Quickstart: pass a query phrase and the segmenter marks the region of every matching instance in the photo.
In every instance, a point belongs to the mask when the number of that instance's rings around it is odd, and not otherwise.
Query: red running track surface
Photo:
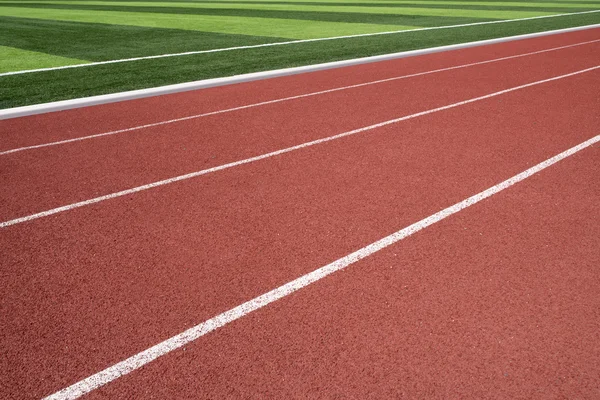
[[[253,163],[0,229],[2,312],[0,398],[37,398],[55,392],[208,319],[498,183],[600,133],[600,70],[593,70]],[[91,397],[129,398],[218,397],[269,398],[305,397],[596,398],[600,396],[600,297],[598,293],[600,256],[599,157],[597,144],[485,201],[267,307],[234,322],[91,393]],[[94,139],[0,156],[2,221],[256,155],[536,81],[600,65],[599,42],[539,54],[309,97]],[[36,116],[0,122],[0,151],[327,89],[600,39],[600,29],[535,39]]]

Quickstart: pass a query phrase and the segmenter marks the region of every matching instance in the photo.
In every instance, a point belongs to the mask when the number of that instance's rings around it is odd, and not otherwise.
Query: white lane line
[[[154,59],[221,52],[269,47],[314,42],[334,40],[354,38],[395,34],[423,31],[446,29],[513,22],[577,15],[593,13],[598,13],[600,10],[590,10],[586,11],[529,17],[525,18],[491,21],[487,21],[471,23],[452,25],[429,27],[405,30],[390,31],[350,35],[331,37],[308,39],[296,40],[280,42],[267,43],[255,45],[239,46],[224,48],[194,51],[157,55],[119,59],[62,66],[8,72],[0,73],[0,77],[40,72],[61,70],[102,65]]]
[[[379,251],[493,195],[498,193],[560,161],[600,141],[600,134],[586,141],[536,165],[502,182],[417,222],[318,269],[214,317],[135,355],[45,398],[49,400],[58,400],[75,399],[119,378],[139,368],[164,355],[190,343],[203,336],[273,302],[285,297],[323,278]]]
[[[220,114],[251,108],[319,95],[388,82],[442,72],[486,64],[523,57],[534,55],[600,42],[600,39],[587,41],[531,52],[487,60],[483,61],[427,71],[356,84],[293,96],[266,101],[220,110],[178,118],[111,131],[85,136],[23,147],[0,151],[0,156],[14,153],[24,151],[60,145],[123,133],[179,122]]]
[[[599,69],[600,65],[554,77],[529,83],[459,102],[386,121],[312,141],[245,159],[186,174],[120,191],[90,199],[55,208],[45,211],[14,219],[6,221],[0,223],[0,228],[3,228],[63,212],[89,205],[151,189],[157,187],[227,169],[241,165],[251,163],[283,154],[335,140],[392,124],[464,105],[541,84],[566,78]]]

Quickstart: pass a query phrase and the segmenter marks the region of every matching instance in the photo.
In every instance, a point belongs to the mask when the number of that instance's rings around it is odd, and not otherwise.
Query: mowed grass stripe
[[[9,17],[0,17],[0,25],[4,27],[5,35],[0,36],[0,44],[22,49],[95,62],[167,54],[226,48],[230,47],[259,45],[288,40],[284,38],[273,38],[243,35],[230,35],[193,31],[101,24],[84,23]],[[474,21],[455,20],[438,17],[429,17],[426,26],[441,26]],[[5,72],[18,71],[17,64],[6,58],[0,58],[0,71]],[[67,59],[63,65],[73,65]],[[62,66],[57,61],[51,66]],[[37,68],[28,63],[30,69]],[[40,68],[48,67],[44,63]]]
[[[224,3],[141,1],[104,0],[100,1],[94,0],[79,1],[61,0],[37,0],[39,1],[27,2],[3,1],[2,5],[33,6],[51,5],[58,6],[93,7],[100,10],[134,11],[176,13],[190,13],[212,15],[240,15],[234,14],[247,10],[253,12],[247,16],[262,16],[257,14],[264,11],[266,17],[273,17],[275,12],[320,13],[353,13],[365,15],[369,14],[402,15],[403,9],[410,8],[443,9],[448,10],[452,9],[494,11],[522,11],[567,12],[594,9],[594,4],[562,3],[542,3],[538,4],[522,3],[452,2],[421,2],[417,1],[404,3],[313,3],[297,4],[292,2],[276,3]]]
[[[209,8],[193,3],[138,3],[131,2],[115,3],[107,3],[100,1],[86,1],[82,3],[76,3],[57,1],[48,2],[24,3],[19,2],[7,3],[2,3],[2,7],[19,7],[28,8],[39,7],[51,9],[72,10],[82,9],[100,11],[141,12],[149,12],[206,15],[229,15],[226,13],[238,13],[247,10],[247,14],[241,16],[270,18],[266,12],[280,12],[284,15],[290,12],[299,12],[309,14],[329,13],[346,14],[375,14],[408,16],[413,15],[499,19],[511,19],[524,18],[555,13],[551,10],[543,8],[539,11],[519,10],[496,10],[464,9],[459,6],[451,6],[439,8],[415,7],[414,5],[403,7],[361,7],[348,5],[343,7],[337,6],[257,5],[250,6],[223,4],[214,4]],[[264,12],[264,15],[257,15],[258,11]],[[277,16],[273,18],[281,18]]]
[[[12,6],[57,9],[101,11],[132,12],[167,14],[179,14],[204,16],[206,15],[262,18],[336,22],[366,24],[390,25],[409,27],[429,27],[445,25],[455,25],[473,22],[496,20],[488,18],[461,17],[417,15],[381,14],[372,13],[338,12],[296,11],[239,9],[164,7],[146,7],[75,4],[71,5],[38,3],[23,5],[19,3],[6,3]],[[281,25],[287,23],[282,21]]]
[[[245,35],[232,35],[216,33],[184,30],[87,23],[8,17],[0,17],[3,35],[0,35],[0,45],[8,46],[65,57],[91,61],[99,61],[162,54],[173,52],[177,53],[191,51],[247,45],[253,45],[287,40],[288,39]],[[8,60],[0,57],[0,70]],[[73,64],[66,61],[64,65]]]
[[[253,0],[248,1],[240,0],[222,0],[217,2],[213,1],[179,0],[178,3],[190,3],[211,5],[212,4],[261,4],[272,5],[276,4],[285,5],[317,5],[346,6],[351,5],[355,6],[376,7],[402,7],[408,5],[417,5],[421,6],[438,5],[444,6],[449,5],[470,5],[493,6],[520,7],[529,7],[531,3],[535,3],[537,7],[572,7],[574,8],[587,7],[591,4],[597,4],[598,1],[589,0],[581,1],[580,0],[551,2],[547,0],[540,0],[523,2],[496,0],[488,0],[484,1],[474,0],[447,1],[445,0],[421,0],[389,1],[380,1],[366,2],[362,0],[342,2],[338,0],[326,1],[321,0],[309,1],[286,1],[274,0],[270,1],[266,0],[259,1]],[[129,2],[136,3],[160,3],[165,0],[129,0]],[[106,2],[113,2],[120,3],[124,0],[103,0]],[[26,0],[33,2],[40,0]],[[12,1],[10,0],[0,0],[1,1]]]
[[[36,68],[42,68],[80,64],[90,60],[82,59],[70,58],[47,54],[43,52],[38,52],[0,45],[0,73],[12,71]]]
[[[494,38],[599,23],[600,16],[596,13],[543,19],[444,30],[443,34],[436,30],[428,31],[405,32],[400,35],[373,36],[331,41],[302,43],[287,46],[267,47],[231,52],[214,53],[98,66],[91,68],[83,68],[0,77],[0,108],[5,108],[85,96],[103,94],[210,78],[352,58]]]
[[[598,4],[598,0],[561,0],[556,2],[545,0],[532,0],[525,3],[516,1],[494,0],[454,0],[450,1],[442,0],[397,0],[389,1],[383,0],[368,2],[364,0],[350,0],[346,1],[334,0],[329,1],[323,0],[288,1],[274,0],[211,0],[177,0],[169,3],[173,5],[178,4],[192,5],[196,4],[209,6],[226,4],[237,5],[304,5],[315,6],[319,5],[332,6],[353,6],[376,7],[389,7],[402,6],[407,4],[412,5],[466,5],[470,4],[526,7],[533,2],[540,7],[550,7],[554,6],[563,7],[584,7],[590,4]],[[102,0],[101,3],[166,3],[165,0]],[[54,2],[71,3],[93,2],[96,0],[21,0],[20,3],[34,3],[45,2],[50,3]],[[9,2],[14,2],[14,0],[0,0],[0,3]]]
[[[399,25],[387,25],[360,23],[340,23],[321,21],[296,20],[290,19],[283,21],[277,18],[262,18],[172,14],[165,14],[133,12],[74,10],[65,10],[41,8],[13,7],[0,6],[0,16],[42,19],[47,20],[96,23],[172,29],[178,29],[230,34],[260,36],[294,39],[304,39],[398,30],[404,28]],[[407,26],[407,30],[414,26]]]
[[[344,12],[365,14],[370,13],[401,14],[403,8],[416,8],[479,10],[512,11],[574,11],[594,8],[594,4],[564,3],[559,2],[553,3],[520,3],[510,2],[502,3],[449,1],[445,2],[435,2],[413,1],[402,3],[310,3],[281,2],[259,3],[196,2],[134,1],[112,0],[87,0],[83,1],[61,0],[41,0],[24,2],[20,1],[2,0],[1,5],[39,5],[44,4],[90,6],[123,7],[155,8],[174,9],[178,8],[185,9],[228,10],[226,9],[261,11],[302,11],[325,12]]]

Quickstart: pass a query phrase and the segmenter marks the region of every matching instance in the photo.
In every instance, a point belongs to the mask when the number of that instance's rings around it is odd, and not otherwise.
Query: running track
[[[228,323],[172,351],[159,346],[164,355],[123,376],[109,379],[86,396],[97,398],[600,398],[600,155],[598,141],[600,133],[600,29],[546,37],[16,119],[0,121],[0,259],[1,321],[0,398],[43,398],[75,384],[76,388],[58,395],[77,393],[79,382],[229,310],[335,261],[348,266],[246,315],[238,314]],[[401,230],[391,244],[362,259],[366,246]],[[494,187],[493,195],[474,204],[463,200]],[[458,203],[451,216],[431,220],[426,218]],[[211,115],[163,123],[205,112]],[[539,164],[563,153],[555,164]],[[514,176],[522,180],[496,186]],[[315,142],[346,132],[346,136]]]

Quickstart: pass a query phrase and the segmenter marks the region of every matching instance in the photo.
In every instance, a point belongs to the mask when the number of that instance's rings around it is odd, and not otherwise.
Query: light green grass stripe
[[[585,15],[598,14],[600,10],[584,11],[567,14],[557,14],[549,16],[542,16],[534,17],[518,20],[500,20],[459,25],[441,26],[399,31],[382,32],[335,37],[330,37],[266,43],[262,44],[224,48],[218,48],[209,50],[193,51],[182,53],[174,53],[159,55],[101,61],[78,65],[41,69],[15,71],[4,74],[0,74],[0,76],[18,75],[53,70],[70,69],[95,65],[106,65],[137,61],[195,55],[216,53],[237,50],[242,50],[262,48],[311,42],[315,43],[318,42],[361,37],[371,37],[404,33],[411,33],[444,29],[449,29],[479,26],[479,27],[490,24],[499,24],[520,22],[551,19],[563,17],[572,17],[578,15]]]
[[[406,5],[442,5],[451,7],[469,6],[508,7],[523,8],[522,12],[527,11],[527,7],[544,8],[580,8],[587,9],[594,8],[592,4],[556,2],[542,2],[538,3],[522,2],[449,1],[424,1],[420,0],[410,1],[396,1],[392,3],[372,2],[373,6],[353,6],[351,2],[342,1],[347,5],[334,4],[330,6],[319,4],[312,5],[308,4],[304,5],[294,4],[293,0],[288,4],[281,4],[273,2],[273,4],[262,4],[238,2],[186,2],[176,1],[172,2],[132,1],[107,1],[87,0],[83,1],[65,0],[38,0],[34,3],[47,4],[60,4],[65,5],[76,4],[114,6],[159,7],[204,8],[235,9],[270,10],[297,11],[322,11],[368,13],[379,13],[402,14]],[[359,4],[370,3],[366,0],[362,0]],[[394,3],[403,7],[393,7]],[[15,0],[0,0],[8,2]],[[413,7],[421,9],[426,7]]]
[[[552,10],[546,11],[474,10],[455,8],[431,8],[407,7],[399,8],[393,7],[333,6],[278,5],[253,5],[245,6],[249,10],[267,10],[290,11],[321,12],[370,13],[397,15],[411,15],[441,17],[464,17],[492,19],[514,19],[555,14]],[[199,3],[127,2],[116,2],[86,1],[79,4],[90,5],[144,7],[150,6],[157,7],[171,7],[175,6],[200,9],[209,7]],[[231,9],[238,9],[243,6],[224,3],[213,5],[209,8]],[[85,13],[98,16],[113,11],[99,11],[93,10]],[[72,2],[58,0],[45,3],[43,4],[78,4]],[[269,36],[264,32],[246,31],[246,34]],[[257,17],[218,17],[214,18],[237,18],[237,24],[240,18],[243,20]],[[158,17],[147,13],[148,24]],[[48,13],[63,11],[76,11],[72,10],[46,9]],[[234,33],[243,33],[238,31],[218,31],[210,30],[211,32]],[[124,15],[131,15],[136,13],[130,12],[119,12]],[[197,15],[196,18],[205,18],[210,16]],[[281,37],[286,35],[276,33],[275,36]],[[87,22],[102,22],[96,20],[86,21]],[[23,8],[28,9],[25,2]],[[331,25],[333,22],[326,23]],[[168,26],[173,28],[176,26]]]
[[[77,59],[58,56],[4,46],[0,46],[0,73],[18,70],[23,70],[35,68],[46,68],[86,63],[88,60]]]
[[[517,6],[527,4],[535,4],[541,6],[545,5],[550,6],[565,5],[563,6],[579,5],[583,6],[591,4],[598,4],[600,1],[578,0],[562,0],[555,2],[544,0],[537,0],[518,2],[520,1],[493,1],[485,0],[481,1],[469,0],[391,0],[379,0],[375,1],[365,0],[292,0],[288,1],[284,0],[240,0],[234,1],[230,0],[224,1],[198,1],[192,0],[188,1],[184,0],[179,0],[172,3],[193,4],[204,4],[208,5],[221,4],[245,4],[250,5],[255,4],[268,3],[279,4],[287,2],[291,4],[304,3],[308,5],[312,4],[317,5],[325,3],[330,3],[337,6],[341,3],[350,4],[348,5],[369,3],[375,5],[416,4],[464,4],[495,5],[502,5]],[[84,4],[94,0],[68,0],[72,3],[77,3]],[[39,3],[41,0],[19,0],[23,3]],[[0,3],[7,2],[13,2],[16,0],[0,0]],[[106,4],[112,2],[111,0],[106,0]]]
[[[295,39],[309,39],[330,36],[338,36],[415,28],[414,26],[350,23],[268,18],[215,16],[172,14],[142,13],[132,12],[47,9],[12,7],[0,7],[0,15],[14,17],[94,23],[191,30],[209,32]]]

